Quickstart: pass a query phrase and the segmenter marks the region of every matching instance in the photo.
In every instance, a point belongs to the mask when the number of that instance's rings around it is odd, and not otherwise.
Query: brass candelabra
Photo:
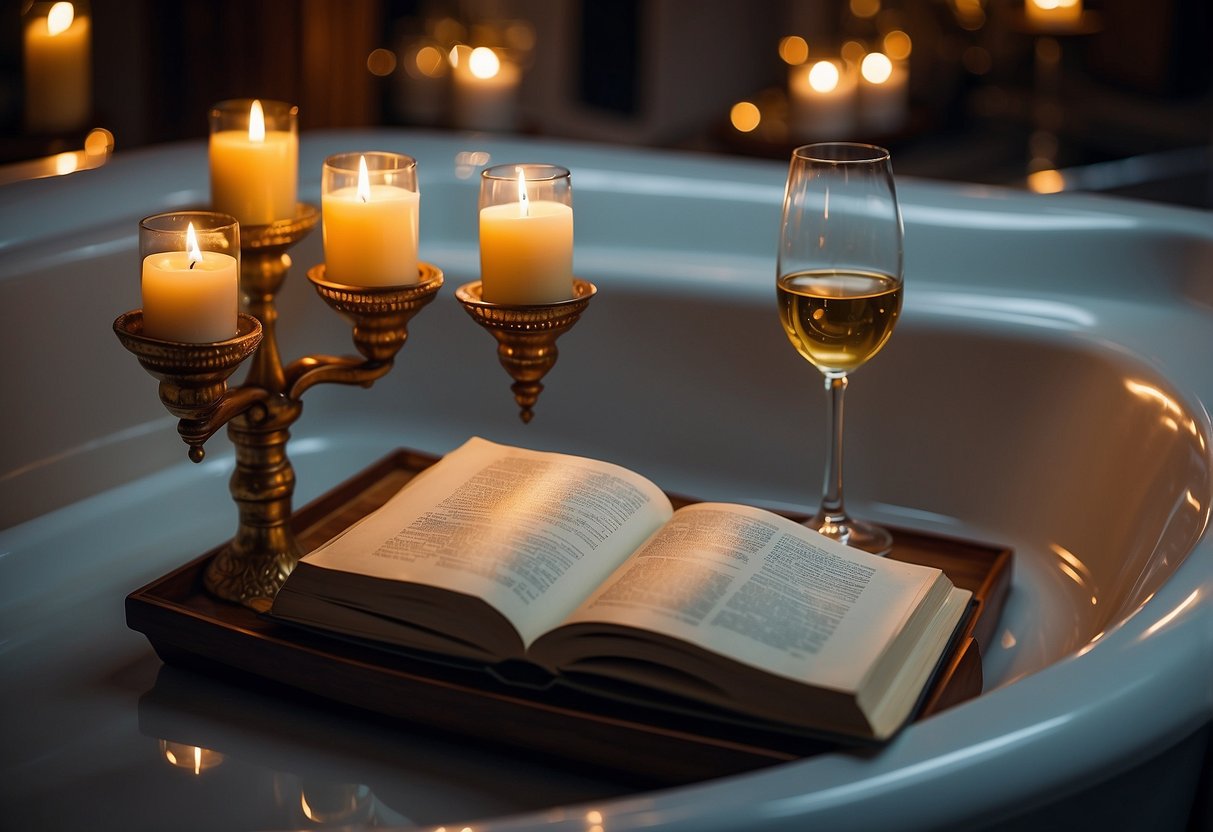
[[[435,297],[443,282],[443,273],[431,264],[420,263],[418,284],[380,287],[356,287],[327,282],[323,263],[312,268],[307,276],[326,303],[353,322],[353,341],[361,357],[310,355],[283,365],[274,331],[277,318],[275,298],[291,266],[288,250],[306,237],[320,220],[318,209],[300,203],[293,218],[241,229],[240,286],[247,312],[240,312],[237,337],[222,342],[197,344],[161,340],[144,335],[142,309],[120,314],[113,326],[120,341],[160,383],[160,401],[179,419],[178,430],[194,462],[204,459],[203,444],[225,424],[236,451],[236,465],[229,487],[240,513],[237,533],[208,564],[204,581],[210,593],[264,612],[302,553],[289,524],[296,476],[286,452],[290,428],[301,414],[303,392],[320,382],[369,386],[392,370],[395,355],[404,344],[410,319]],[[226,380],[250,354],[254,358],[245,382],[231,389]]]

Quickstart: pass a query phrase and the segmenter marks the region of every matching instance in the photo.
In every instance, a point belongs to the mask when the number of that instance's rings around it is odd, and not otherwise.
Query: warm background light
[[[742,101],[737,103],[731,108],[730,119],[734,128],[741,132],[751,132],[757,128],[761,122],[761,114],[759,109],[754,103],[747,101]]]
[[[910,37],[906,32],[899,30],[894,30],[887,33],[883,39],[883,50],[892,60],[905,60],[910,56],[912,49],[912,42]]]
[[[840,53],[843,61],[852,64],[860,63],[867,51],[864,45],[858,41],[852,40],[844,43],[841,48]]]
[[[417,50],[413,64],[421,75],[432,78],[439,77],[445,73],[446,62],[442,53],[439,49],[431,45],[426,45]]]
[[[367,62],[368,71],[375,76],[384,77],[390,75],[395,70],[397,62],[396,55],[389,50],[381,48],[376,48],[368,55]]]
[[[78,157],[76,152],[63,152],[58,154],[54,157],[55,165],[55,171],[57,175],[65,175],[73,172],[77,169],[79,162]]]
[[[861,66],[861,72],[865,80],[874,84],[884,84],[892,74],[892,63],[886,55],[878,52],[873,52],[864,57]]]
[[[809,57],[809,45],[803,37],[794,35],[782,38],[779,45],[779,53],[782,60],[789,65],[798,65],[804,63]]]
[[[880,0],[850,0],[849,6],[852,14],[859,18],[870,18],[874,17],[880,12],[881,6]]]
[[[833,62],[827,61],[820,61],[813,65],[808,74],[808,80],[812,89],[820,93],[832,92],[838,85],[840,78],[839,70]]]
[[[983,0],[952,0],[956,19],[961,28],[971,31],[975,31],[983,27],[986,22],[986,13],[983,7]]]
[[[1034,171],[1028,177],[1028,186],[1034,193],[1045,194],[1057,193],[1065,190],[1065,180],[1060,171],[1053,169]]]
[[[84,151],[89,156],[99,156],[111,153],[114,146],[114,136],[108,129],[98,127],[91,130],[86,137],[84,144]]]
[[[500,70],[500,61],[495,52],[487,47],[477,47],[470,52],[468,67],[471,73],[478,78],[487,79],[497,76]]]

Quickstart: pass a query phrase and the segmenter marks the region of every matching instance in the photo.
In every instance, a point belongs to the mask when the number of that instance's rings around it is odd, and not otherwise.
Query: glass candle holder
[[[322,174],[322,222],[325,257],[325,280],[351,286],[391,286],[418,283],[419,201],[415,159],[406,155],[387,152],[353,152],[330,156],[324,162]]]
[[[87,0],[71,2],[40,1],[25,4],[22,12],[23,74],[25,85],[25,129],[32,134],[61,134],[83,129],[92,113],[91,17]]]
[[[251,99],[235,99],[217,103],[210,111],[210,134],[209,149],[211,184],[211,209],[232,215],[244,226],[266,225],[275,221],[294,218],[296,211],[298,168],[298,107],[282,102]]]
[[[479,222],[482,300],[496,304],[523,305],[561,302],[573,298],[573,218],[571,176],[566,168],[545,164],[507,164],[490,167],[482,172],[479,202]]]
[[[191,211],[153,215],[140,221],[139,235],[142,270],[143,335],[161,340],[186,343],[214,343],[235,337],[238,331],[240,238],[238,222],[232,216],[213,212]]]

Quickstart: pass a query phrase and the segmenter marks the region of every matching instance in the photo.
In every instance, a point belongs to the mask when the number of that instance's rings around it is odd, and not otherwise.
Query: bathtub
[[[1088,196],[1044,196],[901,179],[906,228],[906,312],[887,349],[854,377],[848,404],[846,486],[853,513],[892,524],[1014,547],[1014,583],[994,641],[983,655],[984,694],[909,727],[879,753],[835,752],[747,773],[665,788],[370,718],[335,705],[164,665],[123,618],[124,595],[226,539],[236,526],[226,483],[234,462],[225,434],[210,440],[204,463],[191,464],[151,380],[112,336],[113,317],[139,305],[136,221],[149,213],[207,202],[206,149],[198,142],[120,154],[102,169],[0,188],[0,278],[7,380],[0,462],[0,629],[3,825],[11,828],[282,829],[341,822],[483,830],[1039,828],[1042,822],[1167,830],[1211,821],[1210,724],[1213,719],[1213,544],[1204,533],[1212,500],[1209,403],[1213,398],[1213,217],[1208,213]],[[643,472],[672,492],[800,510],[816,505],[823,462],[825,400],[818,374],[787,345],[773,309],[774,253],[785,166],[779,163],[476,136],[380,131],[304,133],[300,197],[318,204],[321,159],[349,149],[401,150],[419,158],[423,257],[447,273],[440,297],[415,319],[394,371],[372,388],[313,387],[290,444],[300,506],[399,446],[440,454],[472,436],[605,458]],[[573,170],[577,272],[600,291],[562,349],[530,425],[521,423],[490,339],[457,307],[453,288],[476,277],[476,174],[486,162],[549,161]],[[315,297],[302,272],[323,257],[318,232],[291,252],[295,265],[279,300],[282,355],[352,352],[348,326]]]

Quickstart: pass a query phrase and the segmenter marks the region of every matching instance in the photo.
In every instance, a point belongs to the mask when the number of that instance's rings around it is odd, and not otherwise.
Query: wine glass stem
[[[848,383],[846,372],[825,374],[825,389],[829,398],[828,437],[828,451],[822,492],[823,496],[817,517],[834,527],[847,521],[843,498],[843,452],[844,396]]]

